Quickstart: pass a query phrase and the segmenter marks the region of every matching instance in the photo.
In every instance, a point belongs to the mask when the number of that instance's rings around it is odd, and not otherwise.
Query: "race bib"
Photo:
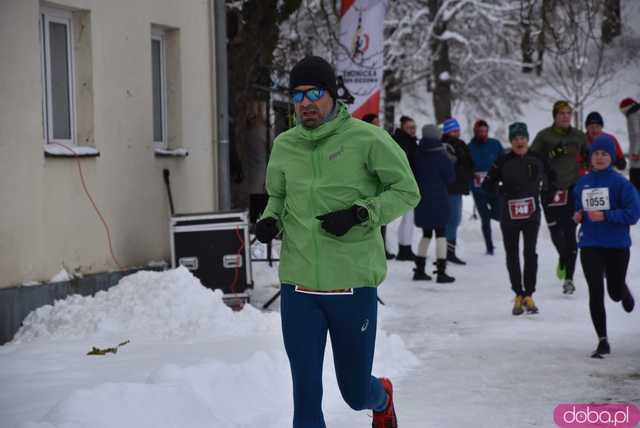
[[[555,194],[552,201],[547,205],[551,207],[558,206],[563,206],[567,205],[568,199],[568,191],[566,190],[560,190],[555,193]]]
[[[527,197],[527,198],[511,200],[508,201],[508,205],[510,217],[513,220],[524,220],[530,218],[536,210],[534,199],[533,197]]]
[[[582,194],[582,203],[584,211],[602,211],[609,210],[610,206],[609,189],[605,187],[597,188],[583,189]]]
[[[487,175],[487,172],[475,172],[474,175],[473,179],[474,187],[476,188],[480,188],[482,184],[483,181]]]

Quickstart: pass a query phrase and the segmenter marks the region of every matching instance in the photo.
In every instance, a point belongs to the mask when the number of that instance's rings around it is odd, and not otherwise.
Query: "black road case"
[[[195,214],[176,214],[170,218],[170,239],[171,245],[172,267],[183,265],[199,278],[203,285],[212,289],[220,289],[224,292],[226,301],[238,300],[243,303],[248,300],[247,288],[253,288],[251,266],[248,215],[247,211],[238,210],[209,213]]]

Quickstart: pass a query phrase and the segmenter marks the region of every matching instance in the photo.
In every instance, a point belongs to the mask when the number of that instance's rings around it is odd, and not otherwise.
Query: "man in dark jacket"
[[[485,191],[481,187],[481,183],[491,167],[499,157],[505,153],[501,143],[497,139],[489,138],[489,125],[485,120],[479,119],[474,125],[474,136],[469,144],[469,148],[474,165],[474,174],[472,186],[472,193],[476,207],[480,216],[482,225],[482,231],[485,242],[487,254],[493,255],[494,251],[491,229],[491,219],[499,220],[499,212],[498,195],[494,193]]]
[[[572,108],[567,101],[557,101],[553,107],[553,113],[554,121],[553,125],[540,131],[536,136],[531,146],[531,150],[543,156],[549,163],[556,176],[558,189],[554,195],[548,195],[543,202],[544,213],[553,243],[559,254],[559,263],[556,271],[559,279],[564,280],[563,287],[563,293],[572,294],[575,290],[573,279],[577,254],[576,225],[573,220],[574,202],[572,196],[574,187],[579,177],[579,165],[578,160],[582,154],[586,152],[586,137],[583,132],[571,126]]]
[[[528,130],[525,123],[517,122],[509,125],[509,137],[513,149],[505,156],[500,157],[492,167],[482,185],[485,190],[490,191],[498,190],[502,196],[501,201],[501,226],[508,270],[512,289],[516,296],[512,311],[512,315],[520,315],[526,310],[530,313],[537,313],[538,309],[533,300],[532,296],[535,291],[537,272],[537,256],[536,251],[537,239],[540,223],[540,211],[539,200],[541,192],[549,189],[552,174],[548,165],[539,155],[528,151]],[[524,243],[524,275],[522,275],[519,252],[519,239],[522,232]]]
[[[454,163],[455,181],[448,186],[449,200],[449,207],[450,213],[446,231],[448,247],[447,256],[447,260],[455,264],[465,265],[466,263],[458,258],[456,254],[457,236],[457,229],[461,222],[462,210],[462,194],[468,195],[470,191],[470,183],[472,179],[474,170],[474,166],[469,149],[464,141],[459,138],[461,133],[458,121],[454,118],[449,118],[443,124],[443,142],[447,151]]]
[[[400,117],[400,127],[396,129],[393,135],[394,140],[398,143],[405,153],[413,172],[414,168],[414,156],[417,148],[416,123],[413,119],[407,116]],[[398,230],[398,237],[399,249],[397,255],[396,260],[401,261],[413,261],[415,256],[412,250],[412,242],[414,226],[413,210],[409,210],[403,215]]]
[[[425,125],[422,130],[422,137],[415,155],[415,175],[420,191],[421,199],[415,210],[415,226],[422,228],[423,236],[418,247],[418,251],[415,261],[414,280],[430,280],[431,278],[425,271],[426,259],[429,245],[435,230],[436,248],[437,283],[452,283],[454,279],[446,274],[446,257],[447,253],[446,230],[449,215],[447,186],[454,180],[453,164],[447,155],[441,141],[441,130],[435,125]]]
[[[362,119],[363,121],[367,122],[379,127],[381,125],[378,114],[371,113],[363,116]],[[386,225],[381,225],[381,231],[385,247],[385,256],[387,260],[395,259],[395,254],[390,253],[387,249],[386,234]]]

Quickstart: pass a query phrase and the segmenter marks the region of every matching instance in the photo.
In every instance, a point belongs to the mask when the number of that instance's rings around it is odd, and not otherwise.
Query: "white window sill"
[[[183,158],[187,157],[189,153],[186,149],[182,148],[178,149],[166,149],[155,147],[154,152],[156,157],[170,157]]]
[[[67,147],[59,145],[52,143],[44,145],[44,151],[45,157],[69,158],[80,157],[96,157],[100,156],[100,152],[94,147],[82,146],[78,146],[72,145]]]

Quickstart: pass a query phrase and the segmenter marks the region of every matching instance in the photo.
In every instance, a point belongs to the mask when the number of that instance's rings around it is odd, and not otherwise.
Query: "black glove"
[[[261,220],[256,223],[255,231],[257,239],[262,243],[268,243],[274,239],[277,235],[279,231],[278,231],[276,219],[268,217]]]
[[[359,206],[355,205],[349,208],[328,213],[315,217],[321,221],[321,227],[327,232],[336,236],[341,236],[345,234],[354,226],[363,222],[369,217],[366,209]]]

